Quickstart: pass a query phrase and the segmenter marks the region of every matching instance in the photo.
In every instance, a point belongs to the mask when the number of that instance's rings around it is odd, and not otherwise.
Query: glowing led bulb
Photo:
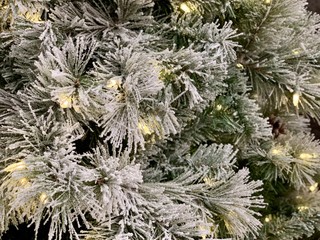
[[[301,52],[297,49],[293,49],[295,50],[292,50],[292,53],[295,55],[299,55],[300,53]]]
[[[43,192],[44,193],[40,193],[42,194],[39,196],[40,203],[41,201],[44,205],[45,204],[48,202],[48,198],[47,194]]]
[[[19,183],[22,185],[20,186],[25,186],[29,185],[30,182],[29,181],[27,178],[23,178],[19,180]]]
[[[222,109],[222,105],[218,104],[216,107],[217,111],[223,110]]]
[[[271,154],[278,155],[282,152],[278,149],[274,149],[271,151],[273,153]]]
[[[115,77],[114,77],[110,79],[107,83],[106,87],[109,89],[118,89],[121,85],[121,77],[119,76]]]
[[[207,177],[206,176],[203,180],[205,184],[212,187],[214,184],[214,180],[211,178]]]
[[[34,23],[39,23],[43,22],[41,18],[42,13],[40,12],[33,12],[35,13],[30,12],[26,12],[23,16],[28,20]]]
[[[306,160],[314,158],[314,155],[313,154],[305,153],[301,153],[299,156],[300,159]]]
[[[267,223],[271,221],[271,218],[267,217],[265,218],[265,222],[267,222]]]
[[[63,93],[58,96],[58,101],[60,105],[61,108],[71,108],[72,106],[72,96],[71,96]]]
[[[310,208],[307,206],[298,206],[298,209],[300,212],[306,210]]]
[[[144,135],[150,135],[152,134],[151,130],[144,121],[139,121],[138,123],[138,127],[142,132]]]
[[[317,187],[318,187],[318,183],[316,183],[312,185],[309,187],[310,192],[311,191],[312,192],[316,191]]]
[[[272,0],[264,0],[264,4],[269,5],[272,3]]]
[[[277,146],[278,147],[273,147],[271,150],[271,154],[274,155],[279,155],[283,154],[283,149],[281,147]]]
[[[236,66],[238,68],[242,70],[244,69],[244,67],[241,63],[237,63]]]
[[[19,161],[21,162],[14,163],[10,165],[3,169],[4,171],[9,172],[17,171],[26,169],[26,165],[24,161]]]
[[[180,5],[180,9],[186,13],[190,13],[191,12],[191,8],[184,2]]]
[[[299,92],[295,92],[293,95],[293,105],[296,107],[298,107],[299,102],[300,98],[300,96]]]

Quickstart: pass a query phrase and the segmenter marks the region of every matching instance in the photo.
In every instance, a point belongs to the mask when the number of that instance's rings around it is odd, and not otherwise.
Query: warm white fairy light
[[[301,52],[297,49],[293,49],[295,50],[292,50],[292,53],[295,55],[299,55],[300,53]]]
[[[192,10],[188,5],[186,2],[183,2],[182,4],[181,2],[180,9],[186,13],[190,13]]]
[[[237,63],[236,66],[238,68],[242,70],[244,69],[244,67],[241,63]]]
[[[20,185],[24,187],[28,186],[29,184],[30,186],[30,183],[28,179],[27,178],[23,178],[19,180]]]
[[[218,111],[222,110],[222,105],[218,104],[216,107],[217,112]]]
[[[277,147],[273,147],[270,151],[272,155],[277,155],[275,156],[279,155],[283,155],[284,151],[284,148],[279,146],[275,146]]]
[[[298,210],[301,212],[306,210],[310,208],[308,206],[300,205],[302,206],[298,206]]]
[[[145,121],[141,120],[138,122],[138,127],[142,132],[144,135],[151,135],[152,133],[151,129],[150,128],[146,123]]]
[[[0,10],[4,10],[8,9],[8,6],[2,6],[1,5]]]
[[[207,177],[206,176],[203,180],[205,184],[211,187],[214,186],[215,181],[211,178]]]
[[[64,93],[61,93],[58,97],[58,101],[60,105],[60,107],[65,109],[66,108],[72,108],[72,96],[69,95]]]
[[[40,194],[39,199],[41,203],[46,204],[48,202],[48,198],[47,194],[43,192],[43,193]]]
[[[272,3],[272,0],[264,0],[264,4],[269,5]]]
[[[24,17],[28,20],[29,21],[30,21],[34,23],[41,23],[44,21],[41,18],[42,12],[38,11],[40,12],[27,12],[23,14],[20,15]]]
[[[107,87],[109,89],[118,89],[121,85],[122,81],[120,76],[112,78],[107,82],[106,88]]]
[[[318,183],[316,183],[312,185],[309,187],[310,192],[311,191],[312,192],[316,191],[318,187]]]
[[[265,216],[264,221],[267,223],[271,222],[273,218],[272,214],[268,214],[270,215]]]
[[[293,95],[293,104],[295,107],[299,107],[298,106],[300,99],[300,93],[296,91]]]
[[[299,156],[300,159],[305,160],[313,159],[315,157],[314,154],[306,153],[301,153]]]
[[[180,9],[181,10],[186,13],[190,13],[196,10],[196,6],[192,3],[187,1],[188,2],[185,2],[181,3],[179,7]]]

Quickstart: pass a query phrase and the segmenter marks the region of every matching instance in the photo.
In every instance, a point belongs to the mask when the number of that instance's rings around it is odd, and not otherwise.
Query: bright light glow
[[[283,148],[278,146],[277,147],[273,147],[271,150],[271,154],[274,155],[280,155],[284,153]]]
[[[26,186],[30,184],[29,180],[27,178],[23,178],[19,180],[19,182],[21,185],[22,186]]]
[[[266,5],[270,5],[272,2],[272,0],[264,0],[264,2]]]
[[[236,66],[238,68],[243,70],[244,68],[244,67],[241,63],[237,63]]]
[[[298,206],[298,209],[300,212],[306,210],[310,208],[307,206]]]
[[[218,104],[216,107],[216,108],[218,111],[222,110],[222,105]]]
[[[47,194],[43,192],[44,193],[40,193],[42,194],[39,196],[40,203],[41,202],[44,204],[48,202],[48,198]]]
[[[305,153],[301,153],[299,156],[300,159],[305,160],[311,159],[315,157],[314,156],[313,154]]]
[[[141,130],[144,135],[151,135],[152,133],[152,131],[151,130],[143,120],[142,120],[138,122],[138,128]]]
[[[271,218],[267,217],[265,218],[265,222],[267,222],[267,223],[271,221]]]
[[[299,92],[295,92],[293,95],[293,105],[296,107],[298,107],[299,102],[300,98],[300,96]]]
[[[309,187],[309,189],[312,193],[313,192],[317,190],[318,184],[319,183],[316,183],[312,185]]]
[[[214,184],[214,180],[211,178],[207,177],[206,176],[203,180],[205,184],[212,187]]]
[[[119,76],[115,77],[114,77],[109,80],[106,86],[109,89],[117,89],[121,86],[122,80],[121,82],[121,77]]]
[[[7,172],[10,172],[22,170],[26,169],[26,165],[24,161],[19,161],[21,162],[14,163],[8,166],[4,169],[3,170]]]
[[[72,96],[71,96],[63,93],[58,96],[58,101],[60,105],[61,108],[71,108],[72,106]]]
[[[190,13],[191,11],[191,9],[185,2],[180,5],[180,9],[186,13]]]
[[[39,23],[43,22],[41,18],[42,13],[41,12],[37,12],[31,13],[33,12],[26,12],[25,14],[21,14],[21,16],[23,16],[28,20],[34,23]]]
[[[300,53],[301,52],[297,49],[293,49],[295,50],[292,50],[292,53],[295,55],[299,55]]]

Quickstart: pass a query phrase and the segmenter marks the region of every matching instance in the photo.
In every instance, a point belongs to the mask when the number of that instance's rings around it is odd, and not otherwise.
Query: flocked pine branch
[[[162,183],[148,182],[142,178],[142,170],[138,164],[131,164],[125,156],[119,159],[111,157],[103,147],[98,148],[93,155],[81,156],[75,154],[72,147],[66,148],[72,140],[66,136],[56,138],[43,154],[27,152],[23,159],[4,168],[2,172],[8,172],[1,185],[1,192],[11,196],[5,203],[7,211],[1,220],[7,228],[9,223],[17,223],[25,218],[35,223],[37,232],[43,215],[45,221],[51,219],[49,234],[49,239],[61,239],[62,234],[68,230],[73,237],[78,238],[72,223],[81,219],[88,229],[92,225],[86,218],[87,214],[100,222],[109,221],[109,227],[114,226],[119,234],[131,235],[136,239],[156,239],[167,236],[171,239],[178,239],[182,236],[189,240],[204,233],[197,227],[225,224],[230,235],[243,237],[249,234],[256,234],[260,223],[254,216],[254,212],[250,208],[263,206],[260,198],[252,196],[260,186],[260,182],[248,182],[248,171],[244,170],[234,173],[230,167],[235,158],[229,146],[204,148],[192,157],[196,161],[201,161],[204,157],[213,162],[215,157],[224,155],[225,162],[216,166],[220,173],[215,180],[209,176],[214,176],[215,170],[205,164],[201,167],[190,169],[172,181]],[[91,167],[82,166],[79,158],[88,158],[91,163]],[[217,212],[223,218],[219,221],[213,212]],[[112,219],[119,219],[115,223]],[[211,234],[208,229],[207,234]]]
[[[269,203],[272,187],[289,184],[289,190],[300,191],[314,184],[318,169],[319,143],[306,133],[306,124],[302,123],[304,134],[295,131],[271,140],[271,130],[265,118],[276,109],[285,116],[297,111],[317,117],[318,102],[317,61],[319,56],[318,17],[308,15],[304,8],[305,2],[294,0],[260,1],[168,1],[162,5],[160,1],[93,0],[89,1],[31,1],[1,1],[0,18],[7,20],[0,30],[11,29],[0,33],[0,57],[6,60],[1,62],[0,79],[1,85],[0,100],[1,173],[0,188],[0,233],[5,232],[10,226],[25,222],[35,223],[36,234],[44,221],[49,223],[49,239],[61,239],[65,236],[99,239],[168,239],[227,238],[244,239],[259,238],[262,217],[259,211],[273,211],[274,203],[264,210],[262,198],[258,194],[262,181],[252,181],[248,175],[264,181],[264,195]],[[295,224],[296,214],[280,212],[278,228],[287,223],[293,223],[276,236],[282,239],[299,237],[298,230],[308,235],[312,233],[317,222],[317,210],[305,219],[297,207],[302,228]],[[76,228],[81,225],[86,231],[81,236]],[[218,143],[230,143],[238,147],[239,151],[231,146]],[[296,117],[292,126],[300,126]],[[299,95],[298,103],[291,102]],[[251,168],[236,168],[247,165]]]
[[[256,234],[257,228],[260,224],[253,216],[248,207],[261,207],[262,203],[259,197],[250,197],[259,187],[261,183],[247,183],[247,171],[243,170],[236,174],[230,168],[234,160],[234,155],[230,146],[213,146],[209,148],[203,147],[192,157],[193,171],[189,170],[172,181],[160,183],[154,182],[142,182],[142,178],[137,181],[141,183],[135,187],[138,191],[129,195],[125,189],[133,184],[132,177],[128,177],[127,174],[123,175],[122,181],[116,180],[118,174],[114,171],[104,171],[104,176],[101,180],[101,187],[105,186],[107,191],[101,192],[114,209],[109,211],[112,217],[107,222],[85,234],[95,239],[100,239],[104,236],[111,237],[116,233],[120,236],[125,236],[131,239],[159,239],[163,238],[174,239],[192,239],[196,236],[222,234],[209,232],[212,226],[218,229],[219,224],[227,225],[229,234],[236,235],[241,231],[242,236],[249,234]],[[249,220],[254,225],[243,225],[245,221],[237,221],[238,217]],[[220,220],[210,211],[217,211],[224,216]],[[196,161],[200,162],[205,159],[208,161],[201,167],[196,167]],[[125,199],[120,202],[115,201],[115,196]],[[112,161],[115,167],[121,168],[118,162]],[[211,162],[216,163],[216,167],[209,168]],[[242,188],[238,188],[239,180],[243,184]],[[193,224],[188,223],[190,216],[193,220]],[[102,226],[109,226],[109,230],[101,227]],[[118,212],[122,216],[113,216]],[[211,177],[218,173],[215,179]],[[215,162],[219,159],[221,164]],[[127,202],[126,206],[120,207]],[[116,194],[111,196],[111,192]],[[221,207],[229,205],[225,208]]]
[[[314,184],[314,178],[318,172],[317,170],[319,166],[318,158],[320,149],[318,141],[313,139],[315,138],[307,134],[300,133],[298,134],[289,134],[273,141],[274,142],[267,142],[258,149],[254,149],[248,152],[248,156],[253,157],[251,154],[256,154],[256,159],[252,160],[252,164],[259,168],[259,173],[263,176],[265,180],[272,181],[276,181],[280,180],[288,182],[297,189]]]
[[[261,2],[261,5],[248,3],[241,5],[239,10],[245,13],[246,19],[243,18],[235,20],[235,24],[244,35],[239,40],[243,48],[239,50],[238,56],[238,60],[246,69],[253,87],[253,92],[256,93],[265,111],[269,112],[273,109],[280,109],[283,107],[293,108],[292,99],[295,93],[300,95],[301,99],[299,103],[301,112],[314,117],[318,117],[316,109],[320,108],[315,100],[319,93],[319,86],[317,82],[312,81],[312,74],[309,70],[313,68],[313,63],[318,57],[319,52],[318,47],[317,28],[318,16],[314,15],[310,16],[303,7],[306,2],[294,1],[275,1],[268,5]],[[273,37],[275,31],[280,33]],[[250,15],[254,12],[259,13],[255,15]],[[243,25],[243,21],[250,21]],[[309,40],[304,41],[302,37]],[[309,28],[304,27],[310,24]],[[282,18],[278,16],[286,16]],[[268,102],[264,101],[268,98]]]

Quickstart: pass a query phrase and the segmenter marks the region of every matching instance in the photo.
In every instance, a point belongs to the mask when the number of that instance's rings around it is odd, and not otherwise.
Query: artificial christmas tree
[[[319,17],[306,12],[306,2],[299,0],[189,0],[94,0],[70,1],[56,0],[14,1],[0,1],[0,160],[0,231],[3,239],[13,239],[12,226],[31,229],[33,239],[142,239],[297,239],[311,237],[320,227],[320,209],[318,185],[320,165],[320,144],[310,133],[309,116],[320,122],[319,58],[320,54]]]

